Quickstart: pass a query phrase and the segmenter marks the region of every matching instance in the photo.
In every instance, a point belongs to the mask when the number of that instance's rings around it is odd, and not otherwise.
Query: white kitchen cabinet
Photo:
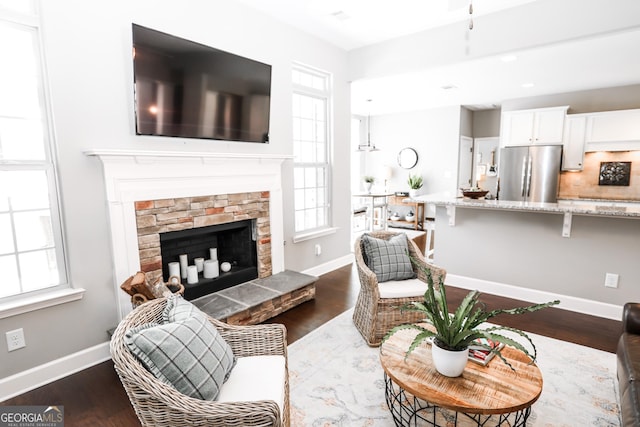
[[[562,170],[583,170],[583,165],[587,116],[585,115],[567,115],[565,123],[565,128],[563,142],[563,147]]]
[[[544,144],[563,144],[563,139],[565,118],[568,106],[548,108],[510,111],[502,113],[501,124],[501,146],[527,145]]]
[[[590,113],[588,116],[587,123],[586,142],[602,142],[631,141],[640,140],[640,109],[625,110]]]

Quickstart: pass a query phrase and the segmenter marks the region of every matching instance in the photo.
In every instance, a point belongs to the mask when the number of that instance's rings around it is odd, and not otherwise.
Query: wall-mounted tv
[[[270,109],[271,66],[266,64],[138,25],[133,23],[134,73],[136,130],[137,135],[149,135],[211,139],[268,143]]]

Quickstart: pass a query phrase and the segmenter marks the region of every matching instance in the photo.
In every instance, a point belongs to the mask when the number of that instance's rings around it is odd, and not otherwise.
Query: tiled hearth
[[[317,277],[286,270],[268,277],[256,279],[218,292],[201,297],[193,301],[196,306],[209,315],[219,320],[235,325],[248,325],[260,323],[283,312],[315,297],[315,284]]]
[[[275,274],[284,271],[284,246],[282,184],[282,163],[292,156],[276,154],[254,154],[232,153],[118,150],[91,150],[84,154],[98,157],[102,163],[108,204],[114,272],[113,284],[118,298],[118,314],[121,319],[132,309],[129,296],[119,288],[120,284],[133,274],[143,268],[150,268],[154,262],[147,263],[146,259],[156,257],[154,248],[141,249],[139,245],[136,203],[152,201],[170,201],[182,203],[188,199],[192,201],[210,197],[214,204],[218,197],[226,196],[228,201],[236,195],[268,195],[269,227],[264,231],[265,243],[271,250],[270,273]],[[223,217],[237,215],[232,212],[225,212],[222,206],[204,208],[204,215],[198,215],[199,219],[189,213],[199,209],[187,209],[185,213],[180,213],[173,224],[161,224],[168,228],[181,226],[180,221],[190,222],[190,216],[197,222],[217,221]],[[265,273],[269,270],[269,263],[263,259],[261,267]],[[241,210],[240,204],[236,204],[234,209]],[[154,221],[149,217],[141,221]],[[147,257],[146,249],[152,249]],[[158,215],[155,219],[157,228]]]

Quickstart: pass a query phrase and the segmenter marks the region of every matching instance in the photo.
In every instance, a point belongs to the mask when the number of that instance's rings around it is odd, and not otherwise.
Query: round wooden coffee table
[[[485,366],[469,361],[461,377],[449,378],[438,373],[433,365],[430,344],[424,342],[406,358],[406,351],[417,334],[416,330],[403,330],[396,333],[380,346],[380,360],[384,371],[386,400],[396,426],[422,425],[437,426],[465,425],[486,426],[525,426],[531,411],[531,406],[540,396],[543,383],[541,372],[535,364],[528,364],[529,360],[525,354],[513,348],[505,347],[501,352],[517,371],[513,371],[496,356]]]

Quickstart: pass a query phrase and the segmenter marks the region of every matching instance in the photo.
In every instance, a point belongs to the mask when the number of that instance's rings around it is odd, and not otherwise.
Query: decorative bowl
[[[476,189],[461,189],[464,197],[467,197],[473,199],[477,199],[486,196],[489,192],[488,190]]]

